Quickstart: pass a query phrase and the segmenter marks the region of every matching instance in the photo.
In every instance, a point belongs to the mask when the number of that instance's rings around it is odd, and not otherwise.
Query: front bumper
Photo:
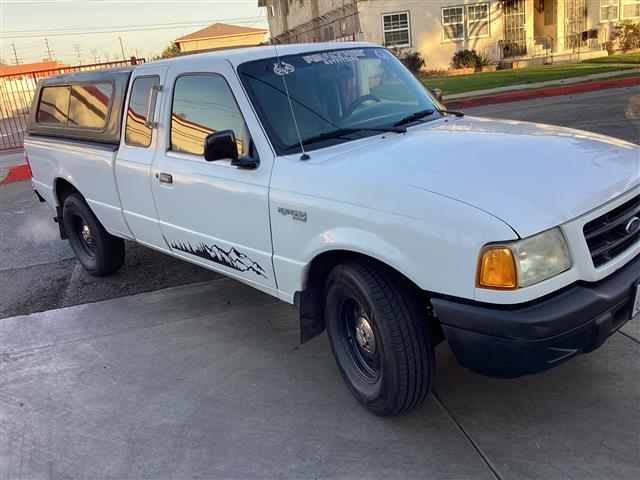
[[[587,353],[597,348],[630,318],[634,293],[640,277],[640,255],[615,273],[596,283],[579,282],[557,292],[524,304],[500,306],[433,297],[431,302],[444,331],[447,340],[460,363],[475,372],[497,377],[512,378],[549,369],[581,353]]]

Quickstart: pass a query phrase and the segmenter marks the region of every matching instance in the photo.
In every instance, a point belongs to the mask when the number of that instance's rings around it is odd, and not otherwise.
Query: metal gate
[[[565,0],[565,49],[572,49],[576,50],[580,48],[582,41],[582,35],[586,30],[586,0]]]
[[[26,129],[28,113],[37,84],[38,79],[49,76],[72,72],[127,66],[145,62],[145,59],[138,59],[133,57],[129,60],[77,66],[63,67],[50,70],[25,72],[20,74],[0,75],[0,151],[12,150],[22,148],[24,135]]]
[[[506,0],[503,4],[504,43],[503,50],[503,55],[506,57],[525,55],[527,51],[526,46],[526,17],[525,0]]]

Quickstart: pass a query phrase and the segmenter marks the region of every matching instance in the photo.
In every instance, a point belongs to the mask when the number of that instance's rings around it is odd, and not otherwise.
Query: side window
[[[69,104],[69,115],[68,122],[70,126],[100,130],[105,127],[109,114],[109,110],[113,93],[113,86],[109,83],[98,83],[96,84],[73,85],[71,88],[71,96]]]
[[[218,75],[194,75],[180,76],[175,82],[171,120],[171,150],[199,155],[204,154],[204,140],[207,135],[222,130],[233,130],[235,134],[239,156],[245,152],[246,143],[246,127],[244,121],[230,89],[224,78]]]
[[[39,123],[44,123],[58,125],[66,125],[68,120],[68,115],[70,92],[70,86],[57,86],[55,87],[45,87],[42,91],[38,108],[36,120]]]
[[[151,143],[152,128],[146,127],[147,113],[152,86],[159,84],[159,77],[155,76],[149,77],[140,77],[135,79],[132,86],[130,98],[127,113],[125,136],[125,142],[127,145],[141,147],[149,147]]]

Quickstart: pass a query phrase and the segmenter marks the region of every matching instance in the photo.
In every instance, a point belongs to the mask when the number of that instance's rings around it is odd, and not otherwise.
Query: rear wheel
[[[113,236],[106,231],[81,195],[77,193],[68,196],[64,199],[62,220],[72,248],[79,262],[93,276],[105,276],[115,273],[124,263],[125,248],[123,239]]]
[[[430,390],[435,365],[434,348],[428,331],[426,314],[412,286],[403,278],[381,265],[366,259],[358,259],[339,264],[330,274],[326,282],[325,316],[330,343],[340,371],[351,392],[362,405],[377,415],[400,415],[406,413],[420,404]]]

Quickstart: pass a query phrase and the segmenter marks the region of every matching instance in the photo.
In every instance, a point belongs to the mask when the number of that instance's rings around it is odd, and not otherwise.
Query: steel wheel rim
[[[358,301],[350,297],[341,302],[339,315],[342,336],[346,352],[351,364],[362,379],[369,383],[376,383],[380,376],[380,346],[375,334],[371,318]]]
[[[76,230],[79,241],[79,245],[85,254],[91,257],[95,256],[96,247],[95,243],[95,239],[88,224],[83,218],[79,216],[74,216],[74,226]]]

